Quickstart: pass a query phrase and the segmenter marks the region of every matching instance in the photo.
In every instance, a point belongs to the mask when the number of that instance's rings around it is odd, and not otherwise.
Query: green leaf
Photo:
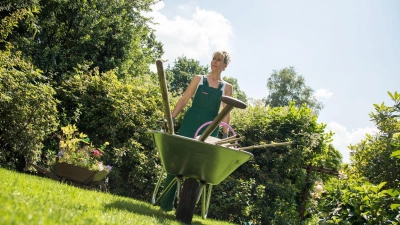
[[[365,190],[361,187],[357,186],[358,187],[355,187],[352,189],[362,192]]]
[[[390,99],[394,99],[394,97],[392,93],[388,91],[388,93],[387,91],[388,95],[392,98]]]
[[[376,194],[379,190],[378,187],[375,187],[373,186],[369,188]]]
[[[384,192],[388,194],[392,197],[394,197],[400,195],[400,192],[396,189],[387,189],[389,190],[384,190]]]
[[[391,204],[390,206],[392,210],[393,210],[400,207],[400,204]]]
[[[379,191],[387,182],[381,182],[378,186]]]
[[[396,150],[395,152],[394,150],[390,156],[391,157],[400,157],[400,150]]]

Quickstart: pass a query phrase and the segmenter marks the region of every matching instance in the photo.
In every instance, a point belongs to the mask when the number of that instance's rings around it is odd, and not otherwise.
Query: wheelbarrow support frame
[[[157,199],[157,195],[162,182],[166,174],[167,173],[163,170],[159,173],[159,178],[156,185],[154,190],[153,193],[151,201],[152,205],[158,205],[167,192],[173,187],[173,185],[177,184],[177,193],[179,193],[182,188],[182,183],[184,183],[180,180],[183,178],[179,176],[175,176],[175,177],[169,184],[160,194]],[[213,184],[208,184],[204,182],[201,182],[197,196],[196,204],[201,200],[201,215],[203,219],[206,219],[207,217],[208,212],[210,203],[212,188]],[[178,194],[177,196],[179,201],[179,199],[180,195]]]

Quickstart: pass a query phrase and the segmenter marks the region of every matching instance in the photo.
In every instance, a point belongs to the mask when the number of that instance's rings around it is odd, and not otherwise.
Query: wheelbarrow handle
[[[167,121],[168,128],[168,132],[171,134],[174,134],[174,127],[172,118],[172,114],[170,108],[170,102],[168,96],[168,91],[166,83],[166,80],[163,67],[163,63],[162,60],[157,60],[156,63],[158,75],[160,86],[161,91],[163,100],[164,107],[164,111]]]
[[[204,142],[218,126],[220,123],[229,113],[234,107],[242,109],[244,109],[248,106],[246,104],[239,100],[229,96],[222,96],[220,100],[226,104],[226,105],[221,112],[217,115],[213,121],[206,129],[199,138],[198,140]]]

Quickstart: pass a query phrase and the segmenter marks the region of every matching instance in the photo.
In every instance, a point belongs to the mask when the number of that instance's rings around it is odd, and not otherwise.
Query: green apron
[[[200,83],[195,94],[192,105],[185,114],[182,124],[178,132],[178,135],[193,138],[196,132],[200,126],[209,121],[213,121],[218,114],[221,103],[220,99],[223,94],[223,89],[225,82],[221,81],[217,89],[209,86],[206,76],[203,76],[202,80],[203,80],[202,84]],[[167,211],[171,211],[173,208],[174,202],[176,195],[176,184],[161,200],[160,206],[163,210]],[[171,174],[167,174],[167,177],[165,181],[164,186],[165,187],[170,183],[175,176]],[[217,127],[211,135],[217,138],[219,130]],[[206,126],[197,134],[200,135],[205,130],[207,126]]]

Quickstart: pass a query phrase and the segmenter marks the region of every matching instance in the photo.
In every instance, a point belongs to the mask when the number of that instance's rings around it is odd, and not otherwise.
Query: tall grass
[[[147,224],[181,224],[175,220],[174,212],[165,213],[157,207],[145,202],[101,192],[86,190],[57,182],[48,178],[14,172],[0,168],[0,224],[72,224],[76,225],[81,224]],[[212,220],[210,219],[204,220],[195,214],[192,224],[215,224],[226,225],[230,223]]]

